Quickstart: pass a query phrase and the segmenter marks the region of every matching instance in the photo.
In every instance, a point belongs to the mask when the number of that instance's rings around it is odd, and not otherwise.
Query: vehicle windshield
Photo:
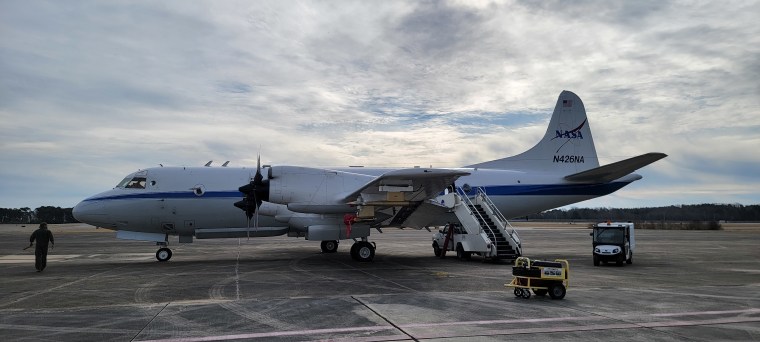
[[[620,228],[596,228],[595,231],[595,242],[602,244],[621,244],[625,242],[625,236],[624,229]]]
[[[117,188],[136,189],[145,189],[147,180],[146,176],[144,172],[138,172],[140,173],[130,175],[126,177],[116,186]]]

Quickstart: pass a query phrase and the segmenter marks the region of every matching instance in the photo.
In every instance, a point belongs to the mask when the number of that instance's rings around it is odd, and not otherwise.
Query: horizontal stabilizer
[[[563,177],[565,180],[573,182],[590,183],[606,183],[615,180],[631,173],[640,168],[666,157],[667,155],[663,153],[649,153],[617,162],[588,170]]]

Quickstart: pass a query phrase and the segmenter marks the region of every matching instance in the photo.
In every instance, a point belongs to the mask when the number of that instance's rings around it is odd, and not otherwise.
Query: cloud
[[[758,203],[756,180],[760,156],[752,152],[757,145],[760,122],[760,28],[754,23],[759,4],[684,3],[676,1],[607,2],[513,1],[256,2],[56,2],[6,2],[0,15],[0,156],[0,207],[73,206],[79,199],[113,186],[128,172],[155,165],[201,165],[211,159],[236,165],[253,165],[259,150],[265,163],[308,165],[460,166],[516,154],[534,145],[545,131],[556,96],[565,88],[583,97],[601,161],[606,163],[652,151],[666,152],[670,157],[640,171],[646,178],[612,195],[588,204],[611,203],[622,206],[711,202]]]

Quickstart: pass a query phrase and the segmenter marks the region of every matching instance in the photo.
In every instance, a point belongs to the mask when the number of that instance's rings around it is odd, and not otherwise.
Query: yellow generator
[[[531,290],[538,296],[544,296],[548,293],[552,299],[560,299],[564,298],[569,282],[569,264],[567,260],[561,259],[556,259],[553,261],[532,260],[526,257],[519,257],[515,261],[513,268],[513,273],[514,279],[508,284],[504,286],[514,288],[514,293],[516,297],[530,298],[531,294]]]

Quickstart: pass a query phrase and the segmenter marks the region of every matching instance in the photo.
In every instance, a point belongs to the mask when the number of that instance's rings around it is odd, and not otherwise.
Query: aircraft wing
[[[666,157],[667,155],[663,153],[648,153],[639,156],[627,159],[610,164],[588,170],[566,176],[564,179],[571,182],[588,183],[606,183],[622,177],[631,173],[640,168]]]
[[[351,202],[356,200],[359,195],[380,195],[389,192],[403,192],[408,194],[404,200],[411,201],[420,201],[434,197],[441,193],[446,187],[454,183],[459,177],[468,175],[471,173],[463,171],[450,169],[426,168],[410,168],[391,171],[384,174],[376,178],[352,192],[344,195],[340,198],[344,202]]]

